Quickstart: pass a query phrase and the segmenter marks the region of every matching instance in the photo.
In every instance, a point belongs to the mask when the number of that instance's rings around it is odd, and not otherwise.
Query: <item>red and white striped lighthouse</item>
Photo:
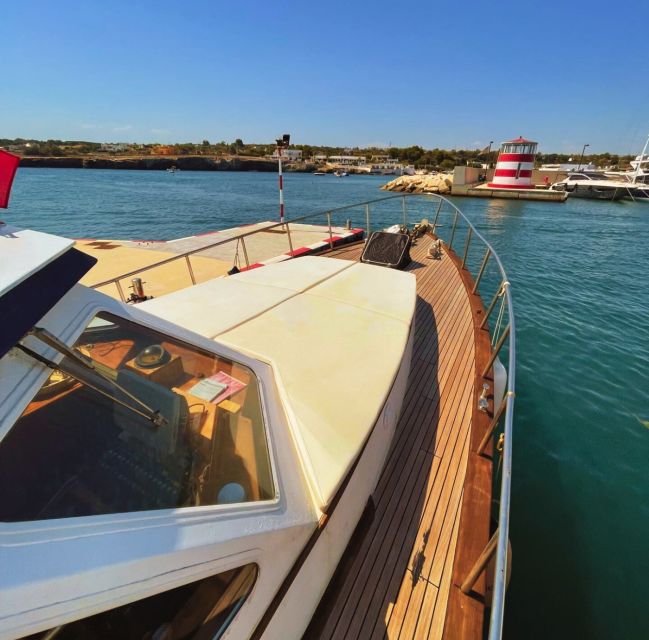
[[[520,137],[513,140],[502,143],[497,162],[492,182],[487,185],[492,188],[509,189],[533,189],[532,178],[532,172],[538,143]]]

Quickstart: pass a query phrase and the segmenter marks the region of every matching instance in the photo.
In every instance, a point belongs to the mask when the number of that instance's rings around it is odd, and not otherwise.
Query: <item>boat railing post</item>
[[[471,226],[469,226],[465,246],[462,264],[462,269],[466,269],[466,262],[467,258],[473,230]]]
[[[247,250],[245,243],[245,238],[242,236],[240,239],[246,265],[247,269],[250,265]]]
[[[504,330],[497,343],[482,374],[483,379],[487,375],[497,357],[500,350],[504,344],[510,332],[510,325],[508,324]]]
[[[289,248],[289,250],[291,257],[293,254],[293,247],[291,234],[290,229],[290,224],[286,222],[286,229]]]
[[[475,281],[474,286],[472,290],[472,294],[475,294],[477,292],[479,284],[486,268],[489,259],[491,255],[491,249],[487,248],[479,271]]]
[[[189,272],[192,284],[192,285],[196,285],[196,280],[194,274],[189,255],[185,255],[186,262]]]
[[[331,218],[331,212],[327,212],[328,227],[329,233],[329,237],[330,249],[333,249],[334,246],[333,241],[332,227]]]
[[[459,215],[457,211],[455,213],[453,225],[450,239],[447,245],[449,250],[452,250],[452,246],[456,230]]]
[[[370,233],[370,205],[366,203],[365,207],[366,223],[366,240],[369,239]]]
[[[479,328],[481,329],[485,328],[487,322],[496,304],[499,297],[503,294],[503,289],[505,285],[504,281],[497,290],[494,295],[489,305],[481,323]]]
[[[466,595],[470,593],[477,580],[486,567],[494,553],[497,547],[498,535],[498,528],[494,533],[484,549],[470,570],[467,576],[460,586],[461,591]]]
[[[500,405],[493,417],[490,424],[485,433],[476,451],[477,455],[482,455],[500,420],[508,405],[509,398],[515,396],[514,392],[509,391],[502,400]]]
[[[406,195],[402,196],[402,202],[403,220],[403,224],[407,229],[408,223],[407,206],[406,199]]]
[[[123,292],[119,279],[116,278],[114,281],[118,291],[120,298],[122,302],[126,302],[126,299]]]
[[[439,202],[437,208],[434,220],[432,227],[432,233],[435,234],[436,232],[436,228],[438,221],[441,209],[443,205],[444,201],[441,197],[437,196],[439,198]]]

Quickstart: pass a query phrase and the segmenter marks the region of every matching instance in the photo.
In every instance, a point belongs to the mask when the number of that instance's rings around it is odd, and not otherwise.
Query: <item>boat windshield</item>
[[[215,355],[151,329],[102,312],[93,319],[74,346],[101,376],[115,382],[109,393],[98,393],[97,387],[83,382],[83,376],[74,375],[73,358],[66,358],[50,376],[0,444],[0,521],[25,521],[204,505],[237,503],[273,499],[275,494],[257,379],[248,367]],[[153,422],[146,412],[133,412],[133,398],[160,413],[163,419]]]

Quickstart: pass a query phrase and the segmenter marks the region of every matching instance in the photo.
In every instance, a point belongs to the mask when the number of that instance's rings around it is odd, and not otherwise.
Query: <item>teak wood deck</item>
[[[470,276],[462,270],[458,257],[444,249],[440,260],[425,257],[432,240],[427,236],[419,239],[411,249],[412,262],[407,269],[417,275],[417,294],[415,337],[408,388],[390,452],[372,499],[374,510],[367,509],[305,635],[304,639],[377,638],[404,639],[472,637],[481,621],[484,606],[478,601],[478,621],[468,625],[462,618],[466,604],[462,602],[454,565],[471,442],[475,439],[472,429],[475,399],[476,366],[481,361],[476,319],[483,307],[478,297],[469,294]],[[328,252],[329,257],[358,260],[364,245],[357,244]],[[488,515],[485,523],[478,527],[482,538],[488,535]],[[453,619],[453,629],[445,631],[448,610]],[[448,607],[451,592],[458,607]],[[469,609],[477,604],[470,601]]]

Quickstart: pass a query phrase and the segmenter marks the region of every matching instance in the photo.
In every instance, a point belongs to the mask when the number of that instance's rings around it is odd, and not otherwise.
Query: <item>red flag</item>
[[[0,208],[8,208],[9,197],[14,177],[20,160],[19,156],[12,154],[0,149]]]

